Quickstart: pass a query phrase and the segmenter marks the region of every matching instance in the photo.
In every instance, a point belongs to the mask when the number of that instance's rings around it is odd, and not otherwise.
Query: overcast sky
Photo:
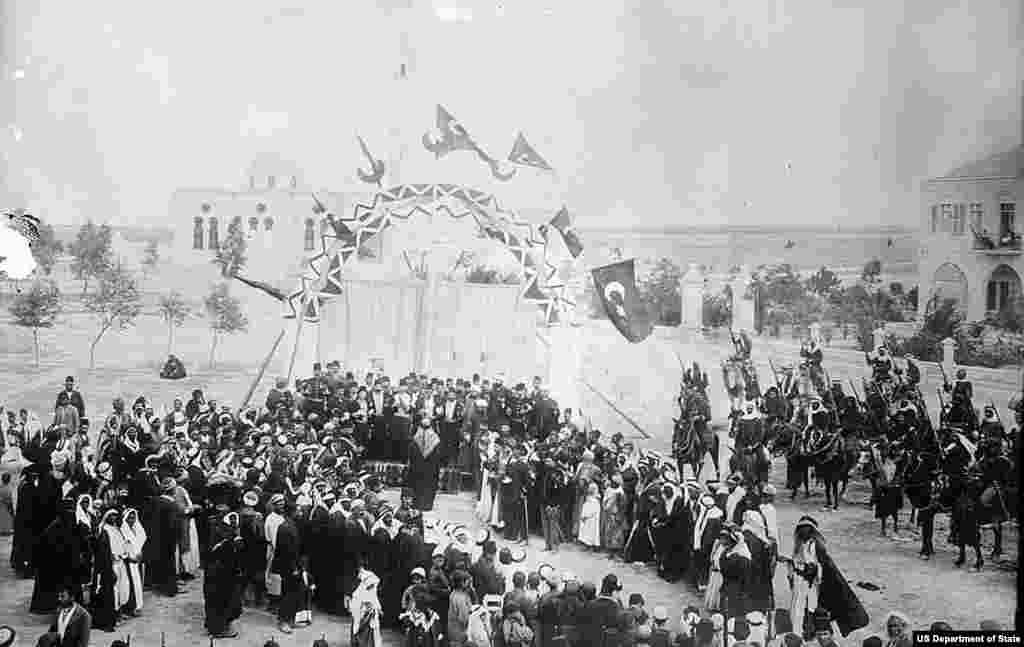
[[[365,165],[354,137],[358,131],[380,157],[397,137],[412,147],[401,180],[461,182],[495,192],[513,206],[569,204],[581,226],[757,224],[914,224],[918,217],[918,182],[971,160],[1020,144],[1024,33],[1020,0],[860,0],[415,0],[413,13],[393,11],[403,0],[240,0],[153,2],[130,0],[0,0],[3,40],[0,79],[0,196],[5,206],[27,205],[52,222],[105,221],[165,225],[170,192],[179,187],[241,186],[244,168],[255,154],[271,150],[297,162],[314,188],[352,187],[357,166]],[[558,171],[556,178],[522,171],[511,183],[496,183],[469,152],[434,161],[418,142],[433,123],[435,103],[443,103],[492,155],[505,158],[519,130]],[[408,27],[415,58],[408,83],[395,83],[402,24]]]

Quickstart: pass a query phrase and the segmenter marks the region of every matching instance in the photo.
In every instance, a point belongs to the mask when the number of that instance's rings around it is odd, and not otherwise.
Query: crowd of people
[[[0,412],[5,465],[19,465],[13,496],[11,567],[21,576],[35,578],[30,612],[56,616],[41,644],[86,646],[91,628],[109,631],[145,611],[148,596],[178,596],[183,583],[202,575],[206,628],[212,637],[236,637],[232,624],[248,607],[271,607],[284,634],[312,622],[314,613],[350,616],[353,645],[381,645],[382,629],[398,631],[409,646],[690,645],[729,647],[816,639],[823,646],[868,624],[867,614],[830,557],[816,520],[806,515],[795,525],[791,555],[781,555],[773,488],[740,473],[721,481],[682,480],[675,461],[616,436],[606,438],[571,411],[561,411],[539,380],[507,386],[502,376],[453,380],[410,374],[393,384],[388,376],[368,374],[358,380],[334,362],[292,386],[279,379],[261,407],[232,408],[197,391],[158,414],[156,403],[141,395],[129,407],[118,397],[94,426],[72,376],[57,397],[50,425],[24,410]],[[542,534],[548,552],[569,541],[629,562],[654,564],[660,576],[702,592],[704,605],[684,610],[678,632],[670,632],[668,609],[646,610],[641,592],[624,597],[616,575],[584,580],[546,564],[527,569],[522,545],[529,534]],[[433,511],[436,493],[450,475],[453,487],[474,491],[482,532],[441,521]],[[789,572],[788,605],[778,604],[772,578],[778,564]],[[903,647],[910,628],[895,624],[885,642]],[[398,498],[384,486],[405,484]]]

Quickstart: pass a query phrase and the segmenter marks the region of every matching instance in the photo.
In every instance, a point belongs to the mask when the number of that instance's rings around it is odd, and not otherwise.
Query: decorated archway
[[[284,318],[294,319],[302,313],[304,322],[319,324],[321,306],[341,294],[343,269],[363,245],[389,228],[409,221],[418,216],[442,215],[458,220],[471,218],[482,234],[506,249],[516,261],[520,278],[521,298],[542,308],[549,323],[560,310],[574,305],[567,293],[567,285],[558,278],[558,268],[547,261],[545,237],[540,228],[520,218],[511,210],[503,207],[494,195],[455,184],[404,184],[377,192],[371,204],[357,204],[349,217],[327,214],[330,225],[321,235],[321,250],[308,260],[299,288],[287,296]]]

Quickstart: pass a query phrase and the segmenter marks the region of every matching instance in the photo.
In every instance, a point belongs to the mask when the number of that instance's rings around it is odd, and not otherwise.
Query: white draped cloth
[[[187,543],[183,549],[179,547],[179,568],[182,573],[193,574],[200,568],[200,561],[198,535],[195,519],[191,518],[188,520],[187,535]],[[187,491],[183,488],[179,487],[176,493],[176,500],[180,497],[183,499],[186,510],[191,510],[193,506],[191,499]]]
[[[126,512],[121,527],[121,533],[125,543],[126,553],[127,558],[126,569],[130,579],[130,584],[134,592],[136,610],[142,610],[143,604],[142,556],[147,539],[147,534],[138,518],[138,514],[136,510],[129,508]]]
[[[352,645],[358,644],[362,647],[382,647],[382,638],[380,624],[380,617],[382,609],[378,594],[379,578],[369,570],[361,569],[358,576],[358,582],[349,603],[349,609],[352,619]],[[368,629],[365,642],[361,640],[357,643],[360,628],[365,624]]]
[[[790,571],[789,578],[792,594],[791,598],[790,613],[794,626],[798,628],[802,625],[806,612],[812,612],[818,608],[819,594],[822,576],[821,565],[816,556],[816,541],[805,541],[795,550],[793,560],[797,569],[809,564],[813,564],[817,566],[815,578],[810,582],[804,577],[795,571],[794,565],[790,565]]]
[[[128,555],[128,547],[119,527],[108,523],[104,520],[103,530],[106,534],[109,541],[113,571],[115,578],[114,592],[115,596],[114,605],[115,610],[121,609],[129,600],[131,592],[126,565],[124,560]]]
[[[268,594],[274,596],[281,596],[281,579],[279,574],[272,573],[270,569],[275,554],[278,529],[284,521],[284,517],[275,512],[271,512],[267,517],[265,521],[265,538],[267,542],[267,565],[265,573],[265,578]]]

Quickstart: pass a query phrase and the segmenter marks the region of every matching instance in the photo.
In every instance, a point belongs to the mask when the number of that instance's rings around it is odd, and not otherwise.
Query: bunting
[[[506,248],[519,265],[522,298],[543,308],[550,321],[553,309],[574,306],[565,297],[562,286],[550,286],[551,281],[558,269],[546,261],[546,255],[542,254],[545,242],[533,225],[521,219],[513,212],[502,207],[493,195],[461,186],[448,184],[408,184],[398,186],[376,193],[371,204],[356,204],[352,216],[340,218],[328,212],[327,217],[332,226],[321,235],[321,251],[307,261],[299,289],[288,296],[285,318],[296,318],[301,311],[308,321],[319,322],[319,307],[342,292],[344,267],[361,246],[394,224],[406,221],[417,215],[445,215],[454,219],[471,217],[483,235]],[[314,195],[315,210],[327,211]]]
[[[473,151],[479,159],[489,166],[493,177],[498,180],[504,182],[511,180],[515,175],[517,169],[504,166],[501,162],[485,152],[460,123],[441,105],[437,105],[436,123],[437,137],[428,132],[423,135],[422,142],[425,148],[434,155],[435,159],[439,159],[453,152],[461,150]]]
[[[583,250],[583,246],[578,235],[575,231],[572,224],[572,219],[567,209],[564,205],[556,214],[549,223],[549,226],[553,228],[559,232],[569,252],[574,259],[578,258]]]
[[[373,157],[362,137],[357,135],[357,139],[359,143],[364,156],[366,157],[370,165],[370,171],[367,172],[360,168],[357,168],[357,176],[364,182],[371,184],[376,184],[380,189],[385,170],[385,165],[383,161]]]
[[[536,151],[527,141],[521,131],[514,142],[513,148],[507,160],[515,164],[536,168],[548,171],[553,171],[553,169]]]

